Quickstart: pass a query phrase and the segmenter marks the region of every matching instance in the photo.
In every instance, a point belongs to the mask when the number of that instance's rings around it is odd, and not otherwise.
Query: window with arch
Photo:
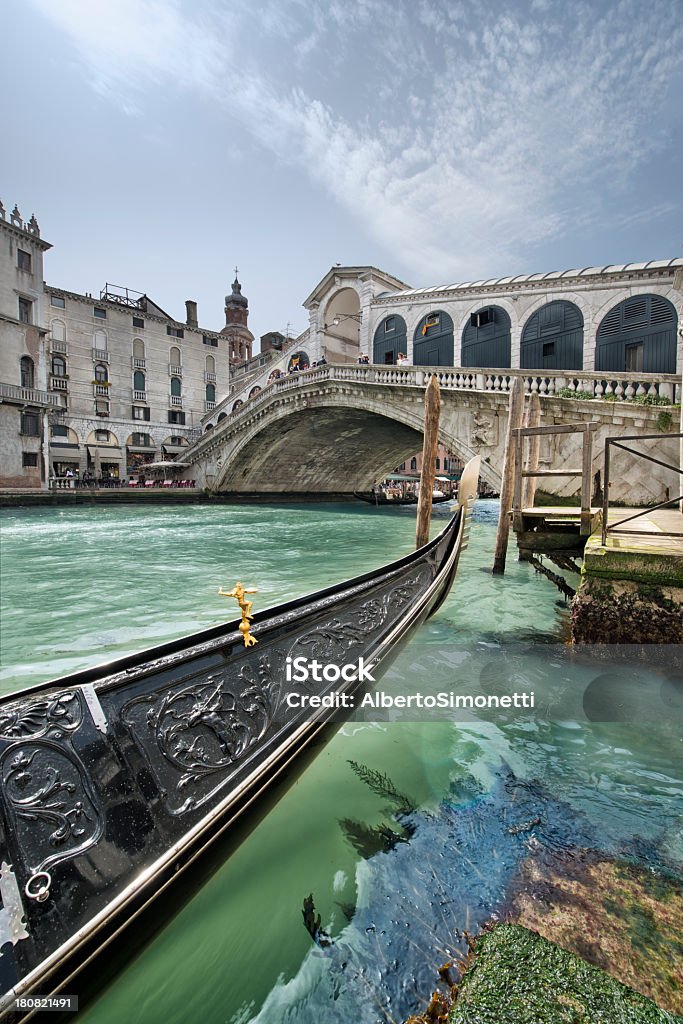
[[[54,377],[66,377],[67,373],[67,366],[65,358],[60,355],[53,355],[51,363],[51,372]]]
[[[33,388],[35,378],[34,363],[30,356],[23,356],[20,360],[20,374],[21,386],[27,388]]]
[[[145,359],[145,347],[144,342],[140,339],[134,339],[133,346],[133,355],[135,359]]]
[[[214,384],[208,383],[206,386],[206,402],[215,402],[216,398],[216,389]]]
[[[171,396],[176,397],[180,397],[182,389],[182,383],[179,377],[172,377],[170,383],[170,392]]]
[[[102,363],[96,363],[94,370],[95,381],[99,383],[106,383],[108,380],[108,370],[106,365]]]
[[[66,341],[66,329],[65,324],[60,320],[54,318],[51,322],[51,334],[54,341]]]
[[[146,388],[146,378],[144,372],[138,370],[134,372],[133,381],[133,387],[135,391],[145,392]]]
[[[215,373],[215,358],[211,355],[206,356],[206,373]]]
[[[181,366],[181,352],[179,347],[173,346],[170,350],[170,361],[171,365],[176,366]]]

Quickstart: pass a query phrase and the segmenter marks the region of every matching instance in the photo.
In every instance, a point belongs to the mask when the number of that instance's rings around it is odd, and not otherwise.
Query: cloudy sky
[[[415,287],[504,275],[683,255],[683,0],[328,0],[8,0],[3,19],[3,59],[0,65],[3,117],[0,198],[27,217],[35,210],[44,236],[56,246],[45,262],[49,283],[97,294],[107,281],[145,291],[170,313],[184,319],[184,298],[198,299],[201,325],[220,329],[224,294],[238,264],[254,333],[307,326],[302,301],[333,263],[378,265]]]

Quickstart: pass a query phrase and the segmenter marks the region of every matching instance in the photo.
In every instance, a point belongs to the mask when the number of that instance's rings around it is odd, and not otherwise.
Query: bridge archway
[[[354,287],[344,287],[335,292],[324,307],[325,356],[328,362],[336,362],[355,361],[360,353],[361,309],[359,295]]]
[[[556,369],[583,370],[583,316],[580,309],[573,303],[566,300],[555,300],[540,307],[527,321],[523,329],[521,340],[520,363],[522,369]]]
[[[654,294],[640,294],[627,298],[612,308],[601,321],[597,331],[595,365],[596,371],[676,373],[676,337],[677,313],[672,303],[662,296]]]
[[[405,321],[401,316],[391,315],[383,318],[375,330],[373,342],[372,362],[381,365],[396,365],[398,353],[402,352],[407,355],[407,329]]]
[[[506,310],[497,305],[481,306],[471,313],[462,334],[461,351],[461,366],[466,367],[474,366],[479,367],[509,368],[511,364],[511,320]]]
[[[414,365],[435,366],[454,366],[454,344],[453,321],[450,315],[441,309],[431,312],[420,320],[414,333],[413,348],[413,361]]]

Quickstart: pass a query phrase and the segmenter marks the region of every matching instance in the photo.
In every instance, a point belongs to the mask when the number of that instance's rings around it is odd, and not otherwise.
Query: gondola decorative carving
[[[7,705],[0,709],[0,740],[7,740],[44,737],[48,734],[56,738],[73,732],[78,729],[82,721],[82,707],[77,693],[73,691],[64,691],[49,696],[48,698],[28,701],[18,701]]]
[[[13,745],[7,748],[0,759],[0,767],[4,798],[20,848],[31,851],[27,869],[34,873],[42,873],[62,862],[76,856],[100,840],[103,830],[103,815],[88,781],[86,769],[77,756],[51,740],[39,739]]]

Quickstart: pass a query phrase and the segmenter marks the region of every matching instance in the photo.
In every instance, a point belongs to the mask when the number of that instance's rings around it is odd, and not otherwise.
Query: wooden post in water
[[[416,547],[422,547],[429,539],[431,510],[436,470],[436,456],[438,444],[438,435],[440,408],[440,390],[437,377],[433,375],[430,379],[425,392],[424,404],[425,408],[424,433],[421,477],[417,512]]]
[[[530,394],[525,419],[524,426],[534,428],[540,426],[541,416],[541,407],[539,394],[534,392]],[[528,454],[525,467],[527,472],[537,472],[539,463],[541,435],[537,434],[528,437]],[[531,508],[534,504],[537,481],[536,477],[529,476],[524,479],[523,486],[522,508]]]
[[[509,401],[508,419],[505,442],[504,461],[500,499],[500,509],[492,574],[504,574],[510,523],[515,469],[515,440],[513,431],[522,426],[524,406],[524,379],[516,375],[512,382]],[[521,472],[521,465],[517,470]]]

